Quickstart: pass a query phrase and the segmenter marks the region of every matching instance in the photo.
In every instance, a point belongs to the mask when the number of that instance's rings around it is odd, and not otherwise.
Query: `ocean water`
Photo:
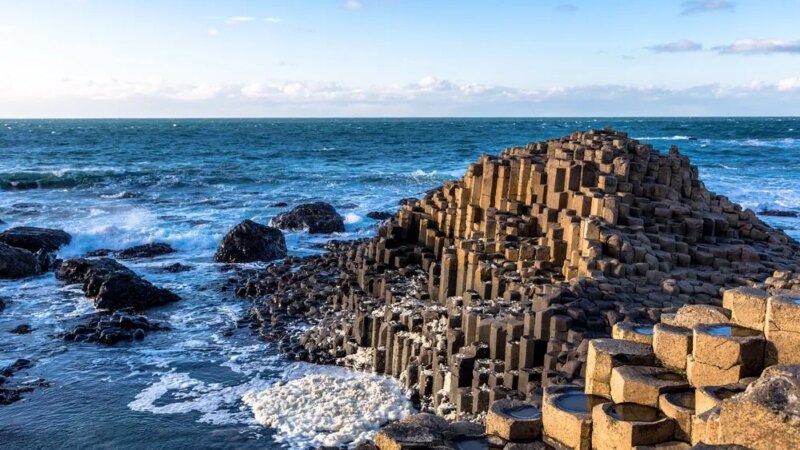
[[[0,296],[9,304],[0,314],[0,368],[19,358],[29,358],[36,364],[19,377],[44,378],[51,383],[12,405],[0,406],[0,448],[278,448],[303,445],[260,424],[242,396],[308,374],[344,372],[288,362],[246,328],[225,336],[249,305],[219,290],[226,277],[211,260],[218,241],[228,229],[246,217],[264,223],[283,209],[272,204],[327,200],[346,218],[346,232],[336,236],[286,235],[291,255],[307,255],[316,251],[312,245],[330,238],[357,238],[374,234],[376,222],[365,217],[369,211],[395,211],[399,199],[415,196],[458,176],[482,153],[496,154],[505,147],[561,136],[577,130],[612,126],[665,151],[673,144],[689,155],[709,188],[755,210],[800,211],[800,118],[627,119],[471,119],[187,120],[0,120],[0,218],[11,226],[26,225],[61,228],[73,234],[73,242],[59,253],[66,258],[101,248],[119,249],[148,242],[168,242],[179,252],[152,260],[124,262],[146,278],[181,294],[183,301],[149,311],[149,317],[168,321],[173,331],[148,334],[144,341],[111,347],[63,342],[54,337],[93,309],[77,288],[61,286],[50,274],[20,281],[0,281]],[[765,221],[800,239],[800,219],[764,217]],[[162,272],[159,267],[176,262],[192,266],[192,271],[174,274]],[[34,327],[30,335],[18,335],[7,332],[23,322]]]

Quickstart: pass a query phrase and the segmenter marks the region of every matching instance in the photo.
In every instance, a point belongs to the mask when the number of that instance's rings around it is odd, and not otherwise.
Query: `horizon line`
[[[725,119],[734,118],[745,119],[749,118],[758,119],[774,118],[779,119],[800,119],[800,115],[666,115],[662,116],[656,115],[628,115],[610,116],[600,115],[594,116],[574,115],[554,116],[154,116],[150,117],[138,116],[127,116],[105,117],[101,116],[69,117],[62,116],[44,117],[22,117],[0,116],[0,120],[338,120],[388,120],[411,119],[485,119],[519,119],[523,120],[538,119],[630,119],[636,118],[643,119]]]

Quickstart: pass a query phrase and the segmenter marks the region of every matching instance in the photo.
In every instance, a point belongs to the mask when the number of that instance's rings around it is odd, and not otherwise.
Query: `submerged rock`
[[[21,324],[9,331],[14,334],[27,334],[31,332],[32,330],[31,326],[27,324]]]
[[[43,250],[47,252],[54,252],[62,246],[71,243],[71,236],[67,233],[61,230],[32,227],[14,227],[0,233],[0,241],[11,246],[25,249],[34,253]]]
[[[168,290],[155,286],[115,260],[107,258],[93,259],[78,258],[66,261],[56,271],[57,278],[68,283],[81,283],[84,293],[94,300],[94,306],[99,309],[114,310],[128,308],[139,310],[161,305],[179,300],[180,297]]]
[[[316,234],[326,234],[345,231],[344,223],[342,217],[338,214],[333,206],[324,202],[316,202],[314,203],[302,204],[287,212],[281,213],[273,219],[272,224],[280,229],[291,230],[303,230],[307,229],[309,233]]]
[[[392,213],[379,211],[368,212],[367,217],[374,220],[385,220],[390,218],[394,215]]]
[[[191,266],[184,265],[180,263],[173,263],[175,264],[168,265],[161,267],[162,270],[166,272],[172,273],[176,273],[189,271],[193,269]]]
[[[250,220],[245,220],[229,231],[223,238],[215,255],[215,262],[241,263],[263,261],[269,261],[286,257],[287,250],[284,236],[279,229],[260,224]]]
[[[796,211],[772,210],[765,210],[757,213],[762,216],[781,217],[786,217],[795,218],[800,217],[800,212]]]
[[[0,370],[0,405],[13,403],[21,399],[22,394],[32,392],[37,387],[47,387],[48,383],[41,379],[17,383],[13,378],[18,372],[33,367],[32,361],[25,359],[17,359],[14,363]]]
[[[174,253],[175,251],[169,244],[163,243],[151,243],[132,247],[121,251],[116,256],[121,259],[151,258],[167,254]]]

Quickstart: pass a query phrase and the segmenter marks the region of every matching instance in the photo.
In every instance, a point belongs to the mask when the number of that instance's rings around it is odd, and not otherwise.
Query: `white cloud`
[[[681,40],[672,42],[650,46],[645,48],[658,53],[673,53],[697,51],[702,50],[702,45],[703,44],[688,40]]]
[[[715,47],[714,49],[724,54],[758,54],[781,53],[800,53],[800,40],[794,40],[794,41],[778,39],[746,39],[735,41],[733,44]]]
[[[263,21],[269,23],[281,23],[285,21],[283,18],[273,17],[267,17],[263,19]]]
[[[418,115],[459,116],[541,116],[700,115],[763,114],[800,115],[800,76],[773,82],[758,81],[738,86],[712,84],[673,88],[655,85],[633,85],[611,84],[525,88],[452,81],[427,75],[417,81],[405,84],[353,86],[331,81],[301,80],[271,81],[256,80],[246,83],[177,83],[158,78],[143,80],[104,79],[94,80],[43,78],[16,83],[13,90],[0,90],[0,117],[39,116],[62,116],[66,117],[97,116],[109,117],[154,116],[410,116]]]
[[[247,16],[234,16],[234,17],[227,18],[226,23],[230,25],[234,25],[239,24],[251,22],[256,20],[255,18]]]
[[[783,92],[787,91],[800,90],[800,77],[791,77],[793,78],[788,78],[781,80],[777,83],[777,90]]]
[[[348,9],[355,10],[361,9],[365,6],[361,0],[347,0],[345,3],[345,7]]]
[[[699,13],[721,11],[727,11],[732,12],[735,8],[736,4],[733,2],[722,0],[693,0],[689,1],[684,1],[681,6],[681,15],[690,15]]]
[[[220,34],[219,30],[215,28],[209,28],[207,32],[208,35],[214,37],[219,36]]]

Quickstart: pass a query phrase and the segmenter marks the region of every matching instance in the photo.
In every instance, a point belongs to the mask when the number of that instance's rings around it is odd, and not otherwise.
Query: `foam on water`
[[[276,441],[284,443],[291,449],[303,449],[307,447],[353,445],[372,438],[380,425],[414,412],[410,402],[405,396],[399,382],[390,378],[362,373],[337,374],[327,373],[309,375],[260,391],[251,391],[244,395],[243,401],[251,407],[256,420],[265,426],[274,428],[277,432]]]

